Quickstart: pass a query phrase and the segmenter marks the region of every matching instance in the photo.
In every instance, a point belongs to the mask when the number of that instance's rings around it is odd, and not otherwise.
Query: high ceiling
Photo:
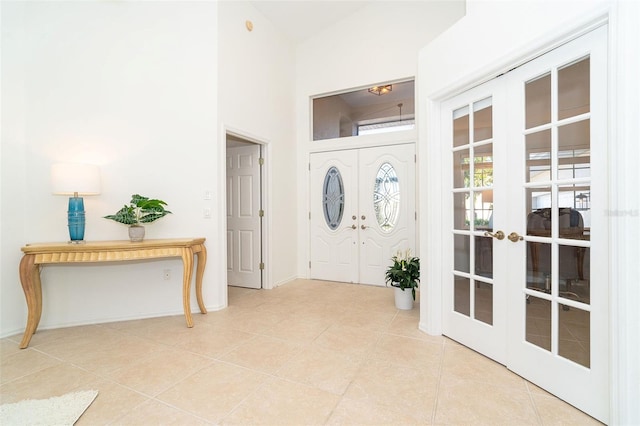
[[[278,28],[289,37],[298,42],[314,35],[345,17],[373,2],[371,1],[356,1],[316,0],[262,1],[257,0],[249,2]]]

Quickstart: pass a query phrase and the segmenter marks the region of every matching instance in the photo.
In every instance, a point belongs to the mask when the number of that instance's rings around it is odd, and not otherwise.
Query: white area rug
[[[38,425],[45,426],[62,426],[73,425],[89,406],[93,402],[99,391],[92,390],[90,391],[83,391],[66,394],[58,397],[54,397],[44,400],[26,400],[15,403],[0,405],[0,425],[5,426],[33,426]]]

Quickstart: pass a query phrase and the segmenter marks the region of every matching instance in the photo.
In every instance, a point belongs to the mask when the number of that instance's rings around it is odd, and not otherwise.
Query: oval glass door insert
[[[376,176],[374,187],[373,201],[377,222],[383,232],[390,233],[396,225],[399,218],[400,202],[400,188],[397,174],[393,166],[389,163],[385,161],[380,167]]]
[[[341,222],[344,210],[344,187],[341,175],[338,169],[333,165],[326,173],[323,186],[323,208],[325,220],[328,227],[333,230],[337,229]]]

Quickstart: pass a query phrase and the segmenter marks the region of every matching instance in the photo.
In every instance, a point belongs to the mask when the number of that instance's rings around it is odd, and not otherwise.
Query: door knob
[[[503,240],[505,236],[504,232],[500,230],[499,229],[496,233],[492,233],[488,231],[485,231],[484,235],[486,236],[490,236],[499,240]]]
[[[363,214],[361,217],[362,220],[365,220],[366,218],[365,214],[364,216]]]
[[[361,229],[364,230],[367,228],[368,228],[368,226],[362,225],[361,224]]]
[[[352,220],[356,220],[357,218],[356,214],[355,216],[354,214],[352,217]]]
[[[515,232],[513,232],[509,234],[507,238],[514,243],[518,241],[522,241],[524,238],[517,233]]]
[[[357,226],[355,224],[350,225],[352,226],[347,227],[347,229],[355,229],[353,230],[357,229]]]

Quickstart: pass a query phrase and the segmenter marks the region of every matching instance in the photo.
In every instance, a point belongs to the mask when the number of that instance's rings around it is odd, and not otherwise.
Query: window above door
[[[414,80],[392,83],[383,83],[359,89],[328,96],[319,96],[312,99],[312,133],[314,141],[340,138],[413,129],[415,125],[415,87]]]

